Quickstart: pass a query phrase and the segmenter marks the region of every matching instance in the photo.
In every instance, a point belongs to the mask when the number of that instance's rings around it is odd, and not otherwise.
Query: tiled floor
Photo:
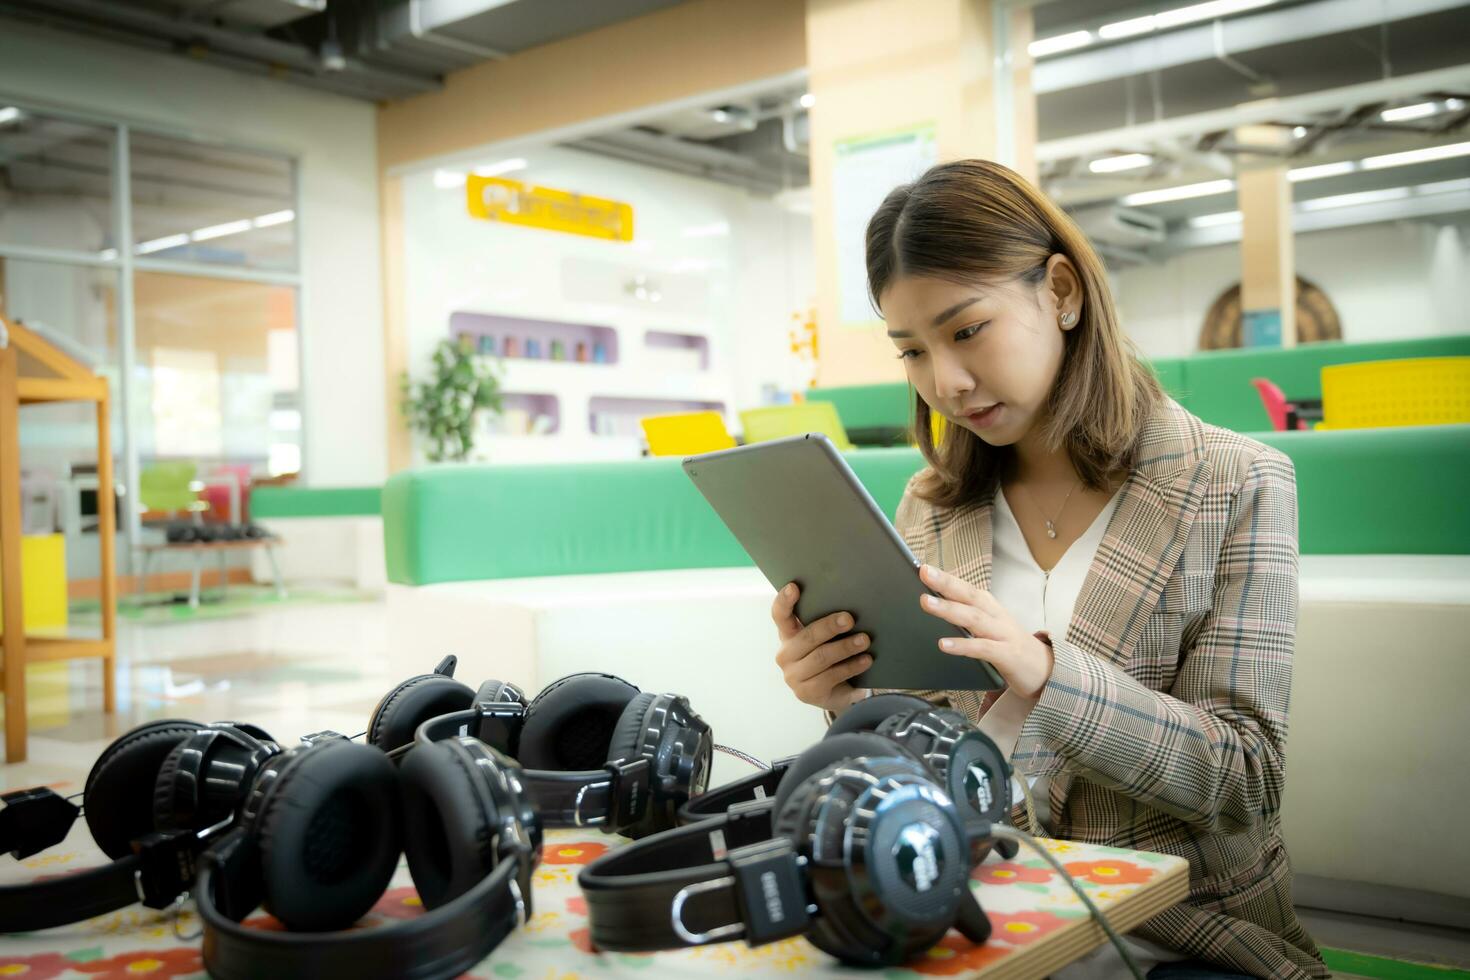
[[[114,737],[145,721],[169,717],[208,721],[227,719],[256,723],[284,743],[302,734],[329,728],[351,735],[362,731],[377,700],[400,678],[387,676],[384,606],[379,602],[302,604],[262,604],[257,611],[233,618],[142,625],[120,621],[117,681],[118,711],[110,717],[101,713],[101,673],[97,663],[77,662],[32,671],[30,758],[23,764],[0,766],[0,788],[66,783],[68,792],[79,791],[92,762]],[[424,671],[430,670],[439,657],[426,650]]]
[[[378,601],[265,604],[236,617],[153,623],[120,622],[117,714],[111,717],[101,714],[100,669],[92,663],[50,666],[32,676],[30,759],[24,763],[0,766],[0,790],[46,783],[64,794],[79,792],[92,762],[114,737],[145,720],[174,717],[206,721],[225,719],[256,723],[285,743],[306,732],[331,729],[351,735],[362,731],[377,700],[401,678],[388,673],[384,605]],[[1303,911],[1304,922],[1324,946],[1470,968],[1470,935],[1448,929],[1422,929],[1380,919]],[[441,654],[437,650],[422,651],[423,671],[431,670]]]

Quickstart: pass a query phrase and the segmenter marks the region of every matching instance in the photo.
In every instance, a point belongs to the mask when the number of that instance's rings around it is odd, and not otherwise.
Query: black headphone
[[[877,695],[854,704],[835,719],[823,739],[858,732],[872,732],[890,738],[925,764],[966,818],[995,823],[1005,822],[1009,814],[1011,769],[1005,757],[992,740],[962,714],[949,708],[939,708],[914,695],[892,693]],[[681,822],[689,823],[720,815],[737,806],[751,815],[771,809],[770,800],[792,762],[779,760],[771,769],[719,787],[690,801],[680,812]],[[1017,846],[1011,840],[981,842],[976,858],[982,861],[993,842],[1006,858],[1013,857]]]
[[[257,772],[282,750],[269,735],[255,726],[224,722],[207,725],[185,720],[170,719],[151,722],[131,730],[113,742],[95,762],[84,784],[82,809],[46,788],[17,791],[0,796],[0,848],[20,859],[65,840],[78,814],[83,815],[95,843],[114,861],[96,869],[35,884],[0,887],[0,933],[31,931],[79,921],[139,902],[152,909],[165,909],[188,891],[194,881],[196,856],[233,821]]]
[[[265,977],[292,980],[339,974],[370,977],[449,978],[460,974],[485,957],[530,912],[532,872],[541,854],[541,829],[514,762],[474,738],[458,737],[413,748],[397,769],[384,753],[329,732],[270,760],[255,777],[237,826],[204,853],[195,895],[204,929],[203,958],[210,975],[225,980]],[[403,851],[427,915],[383,928],[357,930],[348,928],[374,905],[391,879]],[[261,905],[292,931],[276,932],[245,928],[240,921]]]
[[[681,695],[646,693],[619,677],[597,673],[576,673],[551,683],[528,704],[518,687],[497,680],[486,681],[476,693],[452,678],[456,658],[447,657],[432,674],[415,676],[389,692],[373,713],[367,737],[374,746],[395,755],[411,745],[433,743],[453,735],[472,735],[518,760],[525,768],[520,776],[546,827],[589,826],[636,838],[676,825],[679,807],[706,789],[713,748],[711,729]]]
[[[990,924],[969,887],[975,841],[990,834],[986,822],[965,817],[923,763],[890,739],[870,733],[844,733],[819,742],[793,761],[775,789],[773,834],[759,834],[761,820],[743,819],[738,811],[657,835],[614,851],[588,865],[578,877],[588,904],[593,944],[608,951],[649,951],[737,939],[756,945],[804,933],[814,945],[851,966],[895,965],[933,946],[952,925],[977,944],[989,938]]]

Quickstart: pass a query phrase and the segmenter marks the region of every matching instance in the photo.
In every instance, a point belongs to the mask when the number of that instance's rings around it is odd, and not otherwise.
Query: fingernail
[[[785,586],[782,590],[783,595],[791,596],[795,590],[794,582]]]
[[[850,617],[845,614],[841,614],[837,618],[836,622],[838,627],[845,629],[851,625]]]
[[[931,574],[933,570],[932,567],[927,564],[923,564],[920,568],[920,574],[927,576]]]
[[[921,600],[926,607],[933,608],[937,608],[939,601],[936,597],[928,595],[924,595]]]
[[[861,649],[866,646],[868,637],[861,635],[854,638],[853,645],[856,649]]]
[[[954,641],[951,639],[946,638],[939,641],[940,648],[947,651],[953,649]]]

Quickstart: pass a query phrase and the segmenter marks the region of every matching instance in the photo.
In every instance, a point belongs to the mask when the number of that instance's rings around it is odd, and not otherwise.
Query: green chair
[[[854,448],[848,436],[834,404],[824,401],[809,401],[788,405],[771,406],[741,411],[739,415],[744,431],[744,441],[748,444],[817,432],[828,436],[839,450],[846,451]]]

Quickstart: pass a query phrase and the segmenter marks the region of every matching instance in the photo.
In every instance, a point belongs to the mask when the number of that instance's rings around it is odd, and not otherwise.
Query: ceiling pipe
[[[65,12],[114,28],[153,37],[163,36],[185,44],[203,42],[212,50],[255,61],[267,69],[277,65],[315,77],[325,74],[320,58],[310,49],[266,37],[198,23],[177,20],[123,4],[108,3],[103,0],[45,0],[46,12]],[[439,78],[370,65],[357,59],[347,58],[342,71],[332,73],[340,77],[354,77],[376,83],[400,95],[427,93],[442,88]],[[72,30],[78,25],[68,22]]]

